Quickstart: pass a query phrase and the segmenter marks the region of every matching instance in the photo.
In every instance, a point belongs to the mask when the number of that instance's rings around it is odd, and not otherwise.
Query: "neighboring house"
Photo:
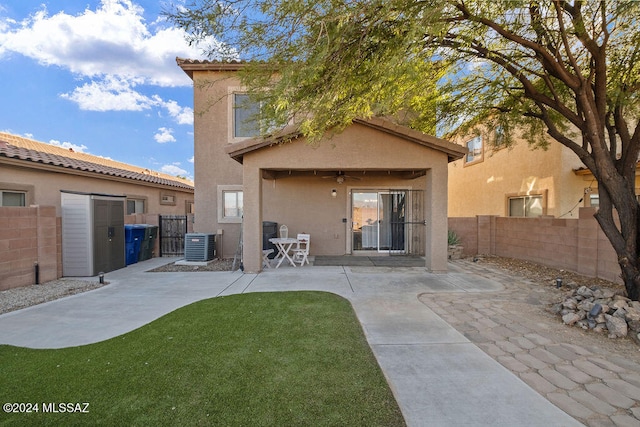
[[[469,150],[465,157],[449,164],[449,217],[472,217],[478,215],[494,215],[508,217],[529,217],[550,216],[566,218],[577,218],[579,207],[598,206],[598,184],[573,152],[555,141],[549,141],[547,150],[540,148],[532,149],[526,141],[521,139],[511,147],[492,146],[486,142],[496,139],[482,131],[477,135],[457,138],[458,142]]]
[[[424,255],[427,268],[432,271],[447,271],[447,164],[465,155],[466,149],[456,144],[421,133],[380,118],[357,120],[341,133],[333,135],[312,146],[299,134],[291,132],[284,139],[259,137],[255,126],[246,119],[260,109],[247,104],[247,95],[236,75],[246,64],[233,62],[198,61],[177,58],[177,63],[194,82],[195,140],[195,231],[216,234],[218,255],[231,257],[238,251],[241,235],[243,240],[243,261],[246,272],[260,271],[265,221],[288,226],[289,236],[305,232],[311,234],[311,255],[353,255],[411,254]]]
[[[62,255],[61,192],[75,192],[119,196],[125,199],[125,223],[146,223],[158,225],[158,215],[185,215],[193,212],[194,187],[191,181],[103,158],[39,142],[7,133],[0,133],[0,290],[56,279],[62,276]]]
[[[175,214],[184,215],[193,211],[193,182],[147,169],[80,152],[40,142],[14,135],[0,132],[0,206],[28,206],[32,205],[55,206],[58,217],[61,213],[60,191],[88,192],[126,196],[126,214]]]

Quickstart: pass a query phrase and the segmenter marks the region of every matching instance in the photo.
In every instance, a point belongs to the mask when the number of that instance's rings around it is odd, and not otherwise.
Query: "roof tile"
[[[132,165],[115,161],[101,157],[75,151],[6,133],[0,132],[0,157],[3,157],[57,166],[71,169],[140,181],[156,184],[165,185],[184,189],[193,190],[194,186],[191,181]]]

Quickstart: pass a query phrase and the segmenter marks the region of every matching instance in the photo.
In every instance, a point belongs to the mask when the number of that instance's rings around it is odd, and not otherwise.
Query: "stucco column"
[[[445,163],[443,167],[435,166],[431,169],[427,170],[426,178],[426,189],[424,201],[425,205],[425,219],[426,223],[425,232],[425,250],[426,268],[430,271],[436,273],[446,273],[448,269],[447,264],[448,260],[447,247],[448,214],[447,199],[448,195],[447,188],[447,166]]]
[[[245,161],[243,169],[243,211],[244,215],[243,224],[243,264],[246,273],[256,273],[261,271],[262,265],[262,201],[261,172],[259,168]]]

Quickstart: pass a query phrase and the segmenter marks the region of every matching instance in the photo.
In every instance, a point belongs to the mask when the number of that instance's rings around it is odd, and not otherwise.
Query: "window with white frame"
[[[243,212],[243,191],[223,191],[223,212],[224,218],[242,218]]]
[[[136,214],[140,214],[145,212],[145,205],[146,203],[144,199],[142,199],[128,198],[126,202],[127,204],[127,215]]]
[[[0,190],[0,206],[13,207],[22,207],[26,206],[26,192],[11,191],[5,190]]]
[[[543,215],[543,195],[528,195],[526,196],[517,196],[508,198],[508,210],[509,208],[508,216],[513,217],[538,217]]]
[[[483,141],[482,136],[477,136],[466,143],[468,152],[465,158],[465,164],[473,163],[482,160],[483,150]]]
[[[242,185],[219,185],[217,188],[217,205],[218,223],[239,223],[242,221],[243,213],[243,190]]]
[[[251,100],[249,95],[241,93],[233,93],[233,138],[249,138],[258,136],[260,133],[260,125],[258,120],[260,112],[260,105]]]

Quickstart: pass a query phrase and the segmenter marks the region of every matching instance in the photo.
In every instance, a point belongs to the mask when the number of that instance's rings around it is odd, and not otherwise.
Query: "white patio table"
[[[277,270],[282,263],[286,258],[292,266],[295,267],[293,260],[289,255],[289,252],[292,246],[297,243],[297,238],[272,238],[268,240],[273,243],[277,248],[278,252],[273,260],[279,260],[275,267]]]

